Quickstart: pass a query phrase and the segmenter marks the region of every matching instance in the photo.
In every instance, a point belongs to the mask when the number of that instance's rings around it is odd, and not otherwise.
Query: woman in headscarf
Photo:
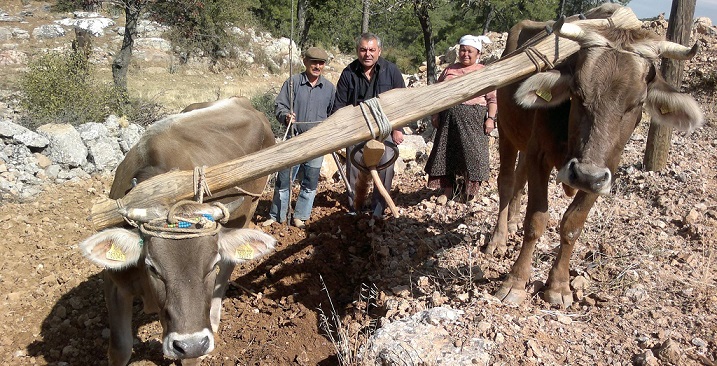
[[[489,162],[488,135],[496,126],[495,120],[497,109],[496,92],[492,91],[487,94],[478,96],[432,116],[432,124],[437,129],[433,147],[425,168],[429,176],[428,188],[441,189],[448,200],[454,197],[456,185],[456,176],[463,176],[465,183],[464,191],[467,201],[473,201],[478,193],[481,183],[489,179]],[[459,40],[459,50],[457,62],[447,67],[439,77],[438,82],[451,79],[483,68],[485,65],[478,63],[483,43],[491,43],[487,37],[466,35]]]

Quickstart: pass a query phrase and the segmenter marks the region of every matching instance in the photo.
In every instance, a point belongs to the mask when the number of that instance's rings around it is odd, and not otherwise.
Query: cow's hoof
[[[515,304],[519,304],[523,302],[527,297],[527,291],[523,288],[514,287],[506,283],[498,290],[494,296],[501,300],[502,302],[506,303]]]
[[[492,239],[486,246],[483,250],[483,254],[484,253],[490,256],[501,257],[505,254],[507,250],[507,245],[506,247],[505,241],[497,240]]]
[[[569,290],[556,290],[547,288],[544,292],[543,297],[546,302],[547,302],[552,306],[559,306],[562,308],[567,308],[571,306],[573,299],[573,293]]]

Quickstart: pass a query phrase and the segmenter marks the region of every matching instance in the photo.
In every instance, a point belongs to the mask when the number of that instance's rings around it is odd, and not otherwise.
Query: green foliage
[[[102,121],[111,113],[118,109],[122,99],[112,85],[100,83],[92,77],[92,66],[86,58],[81,53],[67,52],[51,52],[32,60],[28,66],[28,71],[21,77],[20,86],[22,92],[21,105],[27,113],[30,121],[28,127],[33,128],[45,123],[66,123],[77,125],[88,122],[97,122]]]
[[[605,0],[565,0],[565,3],[563,11],[563,15],[569,16],[576,14],[583,13],[588,10],[598,6],[605,2]],[[622,5],[627,5],[631,0],[617,0],[616,2]]]
[[[270,123],[275,136],[283,136],[287,128],[282,124],[278,122],[274,114],[275,108],[275,101],[278,94],[278,91],[271,89],[264,93],[255,95],[251,99],[252,106],[266,115]]]
[[[87,10],[94,9],[100,6],[102,2],[101,0],[57,0],[55,4],[52,7],[53,10],[59,12],[69,12],[79,10]]]
[[[237,37],[230,31],[233,26],[241,26],[251,22],[252,15],[248,9],[252,2],[229,0],[175,0],[171,1],[160,1],[151,3],[148,10],[154,20],[166,25],[170,26],[169,39],[180,51],[182,57],[185,61],[192,55],[200,55],[209,56],[215,63],[220,59],[230,57],[229,51],[237,41]]]

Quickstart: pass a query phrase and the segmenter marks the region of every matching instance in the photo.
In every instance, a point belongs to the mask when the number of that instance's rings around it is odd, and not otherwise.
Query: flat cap
[[[325,51],[320,48],[316,47],[310,47],[305,51],[304,56],[305,58],[313,60],[328,61],[328,55]]]

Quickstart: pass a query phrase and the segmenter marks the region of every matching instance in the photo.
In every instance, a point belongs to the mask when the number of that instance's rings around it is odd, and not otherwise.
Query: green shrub
[[[278,95],[278,91],[271,89],[262,94],[258,94],[252,97],[251,100],[252,105],[258,110],[264,113],[267,117],[271,125],[274,135],[283,137],[286,127],[282,124],[278,122],[274,114],[276,96]]]
[[[28,70],[20,79],[20,86],[22,94],[20,103],[29,118],[25,119],[29,124],[30,129],[46,123],[68,123],[72,125],[77,125],[88,122],[102,122],[108,115],[117,111],[124,100],[119,92],[110,84],[101,83],[92,77],[93,68],[90,62],[79,53],[69,52],[50,52],[32,60],[28,66]]]

